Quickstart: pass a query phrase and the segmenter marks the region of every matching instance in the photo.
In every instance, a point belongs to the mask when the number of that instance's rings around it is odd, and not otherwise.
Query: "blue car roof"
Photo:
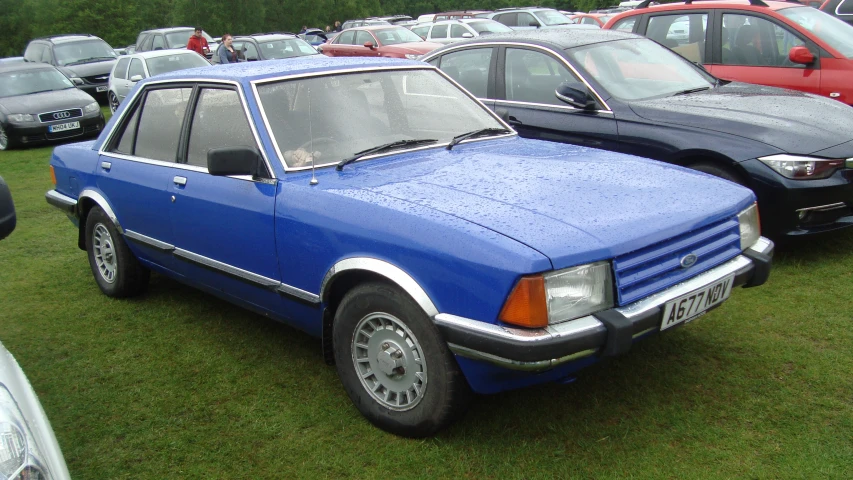
[[[425,66],[423,62],[401,59],[360,57],[334,58],[319,54],[294,58],[211,66],[183,70],[157,75],[155,80],[174,79],[193,79],[206,78],[241,82],[248,81],[329,70],[357,70],[367,68],[394,66]]]

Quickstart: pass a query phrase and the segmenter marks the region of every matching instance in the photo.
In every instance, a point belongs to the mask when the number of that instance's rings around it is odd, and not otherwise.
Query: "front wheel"
[[[11,138],[1,123],[0,126],[0,151],[8,150],[14,147],[14,140]]]
[[[120,104],[120,103],[117,97],[113,92],[109,92],[108,96],[109,106],[112,114],[113,113],[114,114],[117,110]]]
[[[333,331],[334,350],[338,375],[353,403],[366,418],[381,429],[405,437],[425,437],[435,433],[448,425],[465,411],[471,397],[470,389],[449,349],[430,319],[412,299],[398,288],[381,283],[371,283],[358,286],[346,294],[336,313]]]
[[[102,292],[108,296],[120,298],[133,296],[143,292],[147,287],[150,271],[142,265],[129,249],[123,238],[116,229],[112,221],[100,207],[94,207],[89,212],[86,222],[86,248],[91,268],[96,281]]]

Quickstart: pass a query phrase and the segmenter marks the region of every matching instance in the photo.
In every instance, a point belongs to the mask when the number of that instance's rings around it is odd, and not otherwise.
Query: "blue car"
[[[496,115],[431,65],[407,60],[354,58],[336,59],[308,56],[281,62],[255,62],[169,73],[140,81],[97,140],[56,147],[50,163],[56,182],[46,201],[67,213],[79,232],[78,246],[87,252],[94,278],[104,295],[126,298],[144,291],[153,270],[317,336],[355,406],[375,425],[401,436],[429,436],[450,423],[469,403],[472,393],[493,393],[543,382],[564,380],[599,359],[627,353],[634,341],[691,321],[726,300],[734,288],[758,286],[767,280],[774,244],[760,235],[755,197],[748,189],[699,172],[618,153],[520,138]]]

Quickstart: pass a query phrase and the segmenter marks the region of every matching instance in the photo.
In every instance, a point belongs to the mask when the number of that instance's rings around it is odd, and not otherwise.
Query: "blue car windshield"
[[[16,71],[0,74],[0,97],[10,97],[48,91],[62,90],[74,87],[73,83],[61,73],[52,68],[50,69]]]
[[[712,76],[702,73],[699,68],[667,48],[645,38],[636,38],[600,43],[567,49],[567,52],[577,65],[600,84],[614,97],[624,100],[642,100],[673,95],[677,93],[713,87],[716,83]]]
[[[262,111],[280,154],[290,168],[309,168],[312,157],[316,166],[336,164],[358,152],[391,142],[406,140],[437,139],[436,144],[449,142],[454,136],[484,128],[503,128],[499,121],[484,107],[433,69],[383,70],[362,73],[337,74],[264,83],[257,86]]]
[[[776,12],[786,17],[807,30],[847,58],[853,58],[853,26],[839,19],[814,8],[805,6],[801,7],[780,9]]]

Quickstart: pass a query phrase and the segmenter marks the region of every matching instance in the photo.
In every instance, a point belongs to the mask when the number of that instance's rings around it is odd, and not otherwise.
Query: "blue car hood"
[[[477,224],[523,243],[547,256],[556,269],[617,256],[735,214],[752,203],[755,197],[749,190],[705,174],[662,163],[627,155],[576,146],[517,138],[461,144],[451,151],[430,149],[405,155],[364,161],[346,167],[339,177],[324,186],[327,191],[359,197],[358,189],[397,199],[401,211],[409,203],[421,205]]]

